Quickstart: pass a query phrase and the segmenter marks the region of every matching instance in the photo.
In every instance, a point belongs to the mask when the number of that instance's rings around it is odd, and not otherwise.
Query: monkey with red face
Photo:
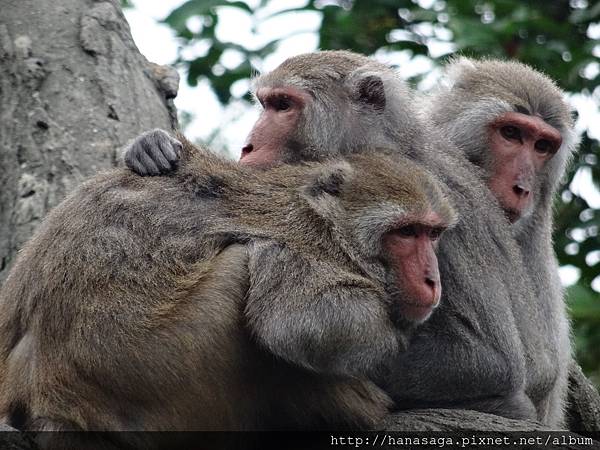
[[[518,249],[501,211],[478,171],[451,142],[426,125],[415,108],[416,97],[390,68],[363,56],[347,52],[320,52],[290,58],[273,71],[258,78],[254,90],[263,110],[242,152],[240,163],[258,168],[285,163],[297,163],[364,151],[366,142],[370,143],[369,149],[386,148],[396,149],[429,170],[448,187],[448,194],[457,207],[461,221],[440,240],[439,260],[443,292],[441,305],[427,322],[417,330],[406,353],[397,358],[397,369],[380,380],[393,396],[399,408],[422,407],[469,408],[516,418],[536,418],[536,410],[530,398],[525,395],[525,359],[513,309],[522,300],[534,304],[533,290],[527,280]],[[144,158],[155,163],[178,144],[164,132],[156,131],[144,135],[131,145],[124,155],[128,166],[141,174],[168,172],[176,166],[176,156],[162,166],[142,167]]]
[[[0,292],[0,415],[5,423],[26,431],[226,430],[371,428],[386,415],[390,399],[371,381],[395,354],[403,349],[412,329],[427,319],[440,302],[441,290],[436,249],[440,233],[457,219],[439,183],[410,160],[378,154],[354,154],[343,160],[273,168],[258,173],[187,144],[178,147],[182,165],[173,176],[145,180],[123,169],[104,173],[85,183],[49,214],[18,258]],[[154,448],[153,435],[84,435],[47,434],[43,448],[121,448],[133,438],[135,448]],[[82,437],[86,444],[73,444]]]
[[[240,163],[259,168],[280,164],[323,160],[336,156],[362,152],[368,145],[372,148],[407,148],[421,143],[421,128],[411,105],[415,97],[407,86],[398,80],[394,80],[394,91],[385,92],[382,77],[377,71],[386,70],[388,80],[396,77],[387,67],[358,54],[340,51],[315,53],[288,59],[272,72],[264,74],[254,81],[254,96],[261,107],[261,113],[241,150]],[[158,175],[168,173],[177,167],[179,142],[164,131],[157,129],[141,135],[126,147],[123,155],[127,167],[141,175]],[[392,115],[397,124],[389,121]],[[389,103],[395,103],[392,110]]]
[[[511,223],[518,221],[524,216],[530,215],[537,201],[531,190],[537,187],[536,178],[550,159],[552,159],[561,146],[562,140],[561,133],[538,116],[534,116],[524,107],[519,107],[517,112],[510,111],[501,115],[489,125],[490,137],[489,136],[490,166],[489,183],[490,189],[494,192]]]
[[[460,58],[448,65],[445,84],[428,98],[426,110],[434,125],[463,151],[470,161],[483,169],[483,177],[512,225],[512,231],[521,251],[525,268],[535,292],[535,303],[520,298],[517,319],[527,354],[527,393],[537,406],[538,420],[555,427],[564,426],[564,410],[567,393],[568,368],[571,360],[568,323],[558,271],[558,264],[552,248],[552,205],[557,187],[576,144],[572,117],[564,95],[553,82],[542,74],[520,63],[489,60],[478,61]]]

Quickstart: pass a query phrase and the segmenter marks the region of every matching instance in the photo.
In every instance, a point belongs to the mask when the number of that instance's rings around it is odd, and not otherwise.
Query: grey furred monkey
[[[389,67],[357,54],[343,51],[328,51],[296,56],[288,59],[272,72],[260,76],[255,82],[255,94],[263,109],[243,149],[240,164],[258,167],[320,159],[333,155],[350,154],[376,148],[399,148],[400,152],[431,172],[446,185],[448,195],[457,208],[461,221],[440,241],[439,260],[443,292],[441,305],[427,322],[416,331],[406,352],[399,354],[394,363],[397,367],[378,381],[395,400],[398,408],[432,407],[473,409],[509,417],[534,419],[537,415],[533,403],[525,394],[525,355],[515,319],[520,302],[534,304],[533,290],[507,222],[495,199],[483,180],[482,171],[445,137],[419,117],[419,112],[415,107],[416,97]],[[158,174],[162,170],[140,169],[142,155],[154,160],[174,145],[164,132],[155,130],[142,136],[126,150],[125,159],[129,167],[141,174]],[[176,168],[176,159],[161,172],[168,173]]]
[[[564,425],[564,411],[568,390],[568,369],[571,362],[569,327],[558,270],[558,265],[552,244],[552,205],[557,187],[576,144],[572,117],[564,95],[548,77],[525,65],[514,61],[478,60],[459,58],[447,65],[445,82],[426,99],[424,112],[440,130],[460,148],[470,160],[484,170],[482,175],[511,222],[513,233],[521,251],[525,267],[535,291],[534,303],[523,298],[518,307],[517,321],[527,354],[527,393],[537,407],[539,421],[558,428]]]
[[[439,233],[456,221],[454,212],[437,183],[412,162],[382,155],[353,155],[344,160],[280,167],[259,173],[186,144],[181,149],[181,167],[173,176],[143,179],[125,169],[106,172],[85,183],[49,214],[21,253],[0,293],[0,413],[6,423],[23,430],[229,430],[370,428],[388,411],[390,399],[369,380],[391,356],[405,347],[408,332],[429,316],[441,297],[435,249]],[[140,442],[141,448],[151,448],[151,442]],[[128,439],[123,432],[114,439]]]

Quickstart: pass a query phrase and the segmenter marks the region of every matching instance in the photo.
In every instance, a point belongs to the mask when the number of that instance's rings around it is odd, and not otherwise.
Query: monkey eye
[[[500,128],[500,131],[503,137],[508,140],[521,140],[521,133],[520,129],[515,126],[509,125],[507,125]]]
[[[279,95],[268,99],[267,105],[272,108],[276,111],[281,112],[289,110],[292,106],[292,100],[288,97],[283,95]]]
[[[402,227],[395,230],[394,233],[402,237],[416,237],[418,233],[415,225],[407,225]]]
[[[440,227],[435,227],[430,229],[429,234],[430,239],[434,240],[434,241],[439,239],[441,235],[445,230],[444,228]]]
[[[547,154],[552,153],[554,149],[554,145],[549,140],[545,139],[541,139],[536,141],[534,146],[536,151],[537,152],[541,154]]]

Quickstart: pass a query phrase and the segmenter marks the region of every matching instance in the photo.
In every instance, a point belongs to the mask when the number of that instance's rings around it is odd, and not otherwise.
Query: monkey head
[[[437,182],[427,173],[410,160],[400,156],[388,157],[357,154],[348,158],[349,164],[337,164],[323,177],[314,184],[307,197],[314,210],[330,220],[334,225],[333,230],[339,230],[340,239],[347,242],[346,248],[349,254],[359,253],[355,260],[365,261],[364,270],[380,281],[385,288],[394,322],[403,327],[418,324],[426,320],[438,305],[441,297],[441,287],[436,250],[441,233],[456,222],[456,214]]]
[[[300,55],[288,59],[273,71],[259,77],[254,83],[255,96],[262,107],[261,115],[249,135],[241,155],[240,163],[261,167],[282,163],[322,160],[337,155],[347,155],[368,147],[384,147],[391,148],[396,141],[392,136],[398,133],[398,122],[407,130],[412,130],[414,117],[410,112],[412,93],[395,75],[390,68],[362,55],[344,51],[327,51]],[[412,133],[404,132],[403,139],[411,139]],[[399,119],[393,114],[402,114]],[[388,79],[394,83],[384,83]]]
[[[435,98],[432,110],[434,122],[441,124],[444,131],[449,132],[452,140],[466,153],[470,160],[484,169],[491,190],[512,224],[529,216],[543,204],[548,203],[565,168],[567,160],[575,145],[575,137],[570,110],[564,99],[564,95],[549,78],[529,67],[517,62],[486,60],[476,61],[461,57],[448,65],[448,83]]]

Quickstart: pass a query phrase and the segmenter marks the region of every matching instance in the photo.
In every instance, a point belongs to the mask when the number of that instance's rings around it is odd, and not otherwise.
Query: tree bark
[[[475,431],[498,432],[533,431],[545,431],[549,429],[536,422],[510,419],[490,414],[470,410],[448,409],[425,409],[421,410],[407,410],[390,415],[383,424],[383,429],[391,431],[432,432],[464,432]]]
[[[95,1],[91,0],[3,0],[0,22],[0,284],[5,278],[17,251],[29,237],[48,210],[60,202],[65,195],[82,180],[98,171],[115,165],[118,158],[116,150],[141,132],[156,127],[168,129],[176,127],[176,116],[172,100],[177,94],[178,76],[174,69],[149,63],[138,51],[131,36],[128,25],[116,0]]]
[[[567,418],[568,428],[581,434],[597,438],[600,434],[600,396],[597,389],[583,373],[577,362],[573,362],[570,367],[569,380],[569,402],[567,412]]]

